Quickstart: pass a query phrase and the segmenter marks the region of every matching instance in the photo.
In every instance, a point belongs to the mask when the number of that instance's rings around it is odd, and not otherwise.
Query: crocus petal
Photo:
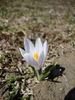
[[[20,51],[22,56],[24,56],[25,52],[26,53],[23,49],[19,48]]]
[[[39,54],[40,55],[43,49],[41,40],[39,39],[41,38],[37,38],[35,44],[36,53],[37,51]]]
[[[29,53],[33,55],[34,51],[34,45],[33,44],[29,39],[25,38],[24,39],[24,47],[26,52]]]
[[[24,56],[24,58],[28,64],[36,68],[37,69],[39,69],[38,64],[34,58],[32,57],[33,56],[27,53],[25,53]]]
[[[40,55],[38,63],[40,68],[42,68],[45,60],[45,56],[43,50],[42,53]]]
[[[43,47],[43,49],[45,57],[46,57],[48,49],[48,46],[47,41],[45,41]]]

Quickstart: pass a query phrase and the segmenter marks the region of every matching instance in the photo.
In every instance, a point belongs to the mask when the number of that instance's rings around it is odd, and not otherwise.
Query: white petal
[[[38,63],[40,68],[42,68],[45,60],[45,56],[43,50],[42,53],[40,55]]]
[[[24,58],[28,64],[36,68],[37,69],[39,69],[38,64],[35,60],[30,54],[26,53],[25,52]]]
[[[43,49],[45,57],[46,57],[48,49],[48,46],[47,41],[45,41],[43,47]]]
[[[19,48],[20,51],[22,56],[24,56],[25,52],[26,53],[23,49]]]
[[[24,47],[26,52],[32,54],[33,56],[34,52],[34,45],[33,44],[29,39],[25,38],[24,41]]]
[[[36,53],[37,51],[39,54],[40,55],[43,49],[41,40],[39,39],[41,38],[37,38],[35,44]]]

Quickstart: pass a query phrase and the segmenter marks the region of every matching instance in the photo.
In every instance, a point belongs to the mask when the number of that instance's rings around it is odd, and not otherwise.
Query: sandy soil
[[[53,82],[49,81],[44,81],[34,86],[34,100],[41,100],[42,97],[42,100],[56,100],[54,99],[59,100],[75,100],[75,86],[74,81],[75,83],[75,76],[74,78],[75,74],[75,52],[71,53],[69,53],[60,57],[56,59],[60,65],[61,66],[66,69],[64,71],[62,74],[62,76],[60,76],[57,80]],[[63,70],[60,68],[62,70],[59,70],[59,71]],[[58,71],[56,72],[60,73]],[[70,92],[69,94],[67,93]]]

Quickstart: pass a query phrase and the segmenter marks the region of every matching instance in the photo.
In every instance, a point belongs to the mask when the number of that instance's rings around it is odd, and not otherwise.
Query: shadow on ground
[[[72,89],[71,89],[65,97],[64,100],[75,100],[75,87]]]
[[[48,72],[49,70],[51,70],[51,73],[48,75],[48,80],[50,80],[51,79],[53,82],[55,78],[58,78],[59,76],[62,76],[63,73],[65,69],[64,67],[61,67],[59,64],[57,65],[54,68],[52,68],[53,67],[53,65],[50,65],[45,69],[46,72]],[[52,70],[51,69],[52,69]]]
[[[50,78],[53,82],[55,78],[61,76],[62,76],[63,72],[64,72],[65,68],[60,66],[58,63],[52,70],[53,65],[49,65],[45,70],[47,72],[52,69],[51,73],[48,75],[48,80],[50,80]]]

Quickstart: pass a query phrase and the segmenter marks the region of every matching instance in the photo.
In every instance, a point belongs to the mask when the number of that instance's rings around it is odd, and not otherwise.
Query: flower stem
[[[40,68],[37,73],[38,79],[39,81],[42,75],[42,69]]]

